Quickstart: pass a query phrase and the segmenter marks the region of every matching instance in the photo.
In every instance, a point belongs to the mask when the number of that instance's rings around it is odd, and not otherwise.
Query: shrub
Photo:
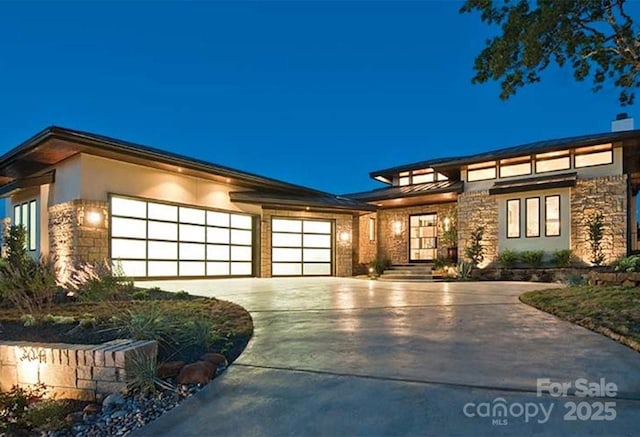
[[[534,268],[539,268],[542,266],[544,257],[544,251],[540,250],[534,251],[525,251],[520,254],[520,259],[526,264]]]
[[[373,267],[376,273],[376,274],[380,275],[384,273],[384,271],[390,267],[391,266],[391,262],[388,258],[384,257],[377,257],[370,263],[370,267]]]
[[[53,302],[57,290],[54,267],[48,259],[42,258],[36,261],[29,256],[25,248],[26,234],[25,228],[21,226],[12,226],[9,230],[6,243],[7,251],[6,262],[0,263],[0,288],[4,300],[8,301],[19,310],[25,313],[34,313],[48,306]]]
[[[582,286],[586,284],[586,279],[581,275],[573,273],[572,273],[568,275],[567,280],[567,284],[571,287],[577,287]]]
[[[588,239],[591,253],[591,257],[590,261],[595,265],[598,266],[602,265],[605,259],[602,246],[602,242],[604,235],[604,230],[603,215],[600,211],[591,215],[587,220]]]
[[[635,272],[640,271],[640,255],[632,255],[627,257],[624,257],[616,261],[613,265],[615,271],[626,272]]]
[[[485,250],[481,243],[483,238],[484,231],[484,227],[478,226],[471,234],[471,238],[469,244],[465,249],[465,255],[471,262],[473,268],[477,267],[484,259],[484,254]]]
[[[125,364],[125,370],[127,377],[127,389],[134,393],[138,392],[144,394],[157,392],[157,387],[168,390],[175,390],[175,387],[169,383],[156,376],[157,366],[155,358],[147,354],[136,351],[132,356]]]
[[[82,263],[68,269],[65,273],[66,281],[61,285],[75,295],[82,301],[97,301],[120,300],[133,291],[133,282],[125,276],[119,264],[113,265],[107,261],[93,263]]]
[[[497,258],[498,263],[505,269],[509,269],[513,268],[518,261],[519,260],[519,256],[518,252],[510,250],[505,250],[499,254]]]
[[[190,295],[187,291],[183,290],[179,290],[174,294],[174,298],[178,300],[185,300],[189,299]]]
[[[551,257],[551,264],[558,267],[569,267],[573,259],[573,255],[572,250],[568,249],[558,250],[554,251]]]
[[[71,423],[65,420],[69,409],[69,402],[65,400],[46,399],[35,403],[26,410],[25,419],[29,426],[37,429],[41,431],[61,431],[71,426]]]
[[[466,280],[470,278],[472,270],[473,270],[474,266],[470,263],[464,261],[460,261],[458,264],[457,268],[458,272],[458,278],[462,280]]]
[[[150,296],[149,297],[149,292],[146,290],[137,290],[139,291],[135,291],[132,295],[132,299],[137,300],[148,300]]]
[[[27,412],[29,407],[42,399],[47,391],[46,386],[39,384],[32,387],[25,388],[14,386],[7,392],[0,392],[0,435],[23,435],[18,433],[22,430],[31,428],[31,424],[28,421]]]

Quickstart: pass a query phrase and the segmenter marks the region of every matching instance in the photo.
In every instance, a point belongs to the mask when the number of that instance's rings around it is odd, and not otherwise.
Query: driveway
[[[518,294],[550,285],[527,283],[393,283],[340,278],[298,278],[144,282],[138,285],[181,291],[233,301],[250,310],[256,331],[246,350],[226,372],[201,392],[137,433],[141,435],[268,435],[496,435],[546,434],[551,435],[636,435],[640,416],[640,354],[606,338],[519,303]],[[617,386],[616,397],[577,398],[573,396],[578,377],[598,384],[602,379]],[[537,396],[537,378],[550,378],[551,382],[572,383],[567,397]],[[609,420],[589,420],[607,401],[616,403],[607,407]],[[567,402],[584,403],[573,416],[577,420],[564,420],[571,407]],[[504,410],[491,408],[497,404],[508,406],[505,416],[499,414]]]

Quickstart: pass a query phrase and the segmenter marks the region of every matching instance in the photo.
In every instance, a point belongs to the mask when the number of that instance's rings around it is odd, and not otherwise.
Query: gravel
[[[200,391],[205,386],[199,385],[178,385],[175,391],[167,390],[145,395],[134,395],[125,397],[123,403],[107,403],[98,413],[90,415],[84,414],[80,417],[76,414],[77,422],[68,430],[47,433],[48,437],[84,437],[123,436],[153,420],[172,409],[185,399]]]

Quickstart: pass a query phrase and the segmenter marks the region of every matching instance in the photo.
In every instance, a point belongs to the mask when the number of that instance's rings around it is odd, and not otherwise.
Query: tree
[[[587,224],[588,239],[591,253],[591,261],[594,265],[599,266],[603,264],[605,260],[605,256],[603,251],[602,244],[604,236],[604,230],[603,215],[601,212],[597,212],[588,217],[586,224]]]
[[[501,99],[505,100],[515,94],[518,88],[541,81],[540,73],[554,62],[561,67],[570,64],[576,81],[583,81],[591,76],[594,92],[600,90],[605,82],[611,81],[620,90],[619,99],[621,105],[632,105],[634,100],[634,89],[640,86],[640,35],[625,7],[625,0],[539,0],[535,2],[524,0],[467,0],[461,9],[461,13],[479,12],[484,23],[501,26],[502,34],[487,40],[484,48],[475,60],[474,69],[476,73],[471,83],[485,83],[490,80],[501,81]]]
[[[473,267],[476,268],[484,259],[484,255],[485,249],[482,243],[484,232],[484,227],[479,226],[471,232],[470,240],[468,245],[465,249],[465,256],[470,260]]]

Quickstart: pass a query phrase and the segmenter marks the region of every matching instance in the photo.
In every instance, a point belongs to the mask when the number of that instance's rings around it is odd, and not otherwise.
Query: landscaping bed
[[[616,286],[584,286],[527,292],[520,296],[520,300],[525,303],[563,319],[608,336],[640,352],[640,288],[635,288]]]

